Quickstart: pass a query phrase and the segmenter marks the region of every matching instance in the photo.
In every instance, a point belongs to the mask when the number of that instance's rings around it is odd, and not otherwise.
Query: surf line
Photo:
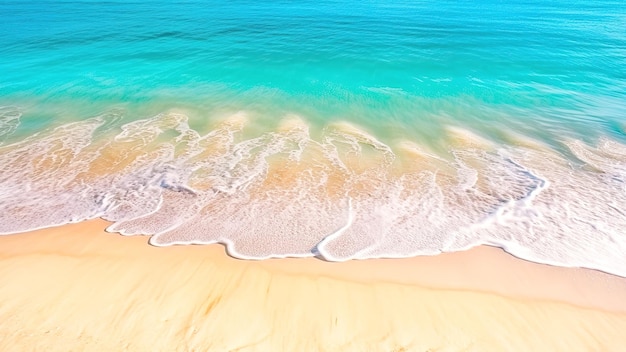
[[[324,248],[327,244],[342,235],[347,229],[351,227],[354,221],[355,216],[352,204],[352,198],[348,196],[348,220],[346,224],[333,233],[327,236],[320,241],[312,250],[315,256],[328,261],[335,262],[346,261],[354,258],[352,257],[348,258],[344,260],[339,260],[335,258],[327,251]]]

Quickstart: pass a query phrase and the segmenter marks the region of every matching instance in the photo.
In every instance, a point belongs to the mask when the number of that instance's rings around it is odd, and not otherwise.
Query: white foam
[[[15,132],[20,123],[20,120],[22,113],[17,107],[4,106],[0,108],[0,145],[2,145],[7,138]]]
[[[59,127],[0,147],[0,233],[12,233],[99,217],[115,222],[107,230],[129,235],[152,235],[150,243],[157,245],[224,243],[231,255],[246,259],[315,256],[334,261],[383,257],[405,257],[461,250],[481,244],[498,245],[518,257],[556,265],[590,267],[626,277],[626,151],[625,145],[603,137],[593,146],[577,140],[564,141],[577,162],[536,143],[518,143],[513,146],[501,146],[458,127],[451,130],[453,142],[447,159],[425,151],[416,142],[405,141],[395,150],[354,124],[339,123],[326,127],[318,141],[311,138],[304,117],[287,115],[275,130],[244,139],[243,131],[250,118],[241,112],[221,122],[205,135],[190,128],[186,115],[166,113],[120,125],[123,113],[116,112]]]
[[[9,233],[26,231],[35,228],[61,224],[72,221],[79,221],[84,217],[80,214],[93,214],[94,208],[83,205],[85,194],[81,192],[73,181],[81,172],[85,172],[94,155],[88,150],[93,132],[102,124],[99,119],[90,119],[81,122],[64,125],[46,133],[31,136],[20,142],[3,146],[0,150],[0,165],[4,166],[0,172],[0,223],[0,233]]]

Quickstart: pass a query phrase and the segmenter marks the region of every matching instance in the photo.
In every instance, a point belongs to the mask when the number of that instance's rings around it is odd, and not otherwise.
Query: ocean
[[[113,223],[107,230],[125,235],[150,235],[150,243],[157,246],[223,243],[232,257],[251,259],[316,256],[328,261],[419,256],[458,251],[485,244],[497,246],[518,257],[539,263],[596,269],[626,277],[626,7],[622,1],[421,1],[137,1],[3,1],[0,5],[0,234],[12,234],[100,217]]]

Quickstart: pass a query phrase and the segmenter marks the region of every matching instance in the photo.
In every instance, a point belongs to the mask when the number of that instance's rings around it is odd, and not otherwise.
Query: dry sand
[[[258,261],[241,261],[226,256],[222,246],[179,246],[163,248],[148,246],[146,237],[127,237],[104,233],[107,222],[96,220],[18,235],[0,237],[0,351],[626,351],[626,279],[591,270],[550,267],[515,259],[497,248],[479,247],[466,252],[407,259],[353,261],[345,263],[328,263],[313,258]]]

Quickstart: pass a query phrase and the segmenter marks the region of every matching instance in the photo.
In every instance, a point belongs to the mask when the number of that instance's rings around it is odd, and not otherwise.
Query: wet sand
[[[106,221],[96,220],[0,238],[0,351],[442,351],[622,351],[626,343],[626,279],[592,270],[546,266],[517,259],[496,248],[480,247],[468,251],[428,257],[331,263],[312,258],[257,261],[243,261],[228,257],[221,245],[157,247],[147,245],[148,237],[128,237],[105,233]]]

